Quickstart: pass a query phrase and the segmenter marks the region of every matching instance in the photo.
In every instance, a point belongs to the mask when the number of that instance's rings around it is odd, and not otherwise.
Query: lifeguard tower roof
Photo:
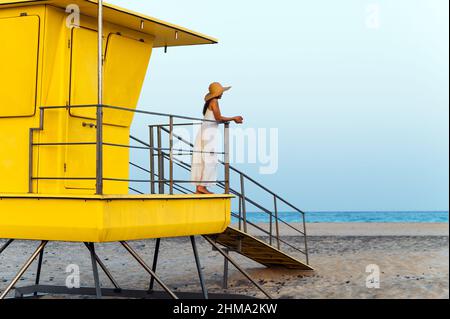
[[[119,25],[126,26],[130,29],[154,36],[155,37],[153,47],[164,47],[209,44],[214,44],[219,41],[214,38],[152,17],[110,4],[103,3],[103,15],[105,20]],[[20,6],[21,7],[29,5],[40,5],[45,4],[61,8],[65,8],[70,5],[77,5],[80,9],[81,14],[85,16],[97,17],[97,5],[98,1],[92,0],[0,0],[0,8]]]

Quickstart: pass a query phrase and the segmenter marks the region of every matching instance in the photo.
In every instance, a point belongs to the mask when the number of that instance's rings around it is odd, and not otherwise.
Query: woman
[[[217,166],[218,160],[216,151],[218,128],[219,123],[229,122],[233,121],[238,124],[244,123],[242,116],[228,117],[222,116],[219,105],[218,100],[221,99],[224,92],[229,90],[232,87],[223,87],[220,83],[214,82],[209,87],[209,92],[205,97],[205,103],[203,111],[204,119],[208,120],[202,123],[200,130],[195,141],[194,150],[192,161],[192,170],[191,179],[196,187],[196,194],[212,194],[207,187],[216,185],[217,177]]]

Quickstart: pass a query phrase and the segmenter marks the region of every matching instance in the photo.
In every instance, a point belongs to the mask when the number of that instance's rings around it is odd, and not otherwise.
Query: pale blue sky
[[[448,210],[449,160],[449,121],[449,83],[448,0],[382,0],[376,1],[354,0],[281,0],[277,1],[253,0],[238,1],[184,0],[110,0],[110,2],[216,37],[221,41],[218,45],[172,48],[165,55],[161,49],[154,52],[140,103],[149,110],[200,116],[203,96],[210,81],[218,81],[234,86],[221,103],[223,112],[230,115],[243,114],[248,127],[279,127],[280,147],[280,167],[277,175],[261,176],[254,165],[237,165],[305,210]],[[378,29],[369,28],[366,23],[368,16],[366,9],[372,3],[380,8]]]

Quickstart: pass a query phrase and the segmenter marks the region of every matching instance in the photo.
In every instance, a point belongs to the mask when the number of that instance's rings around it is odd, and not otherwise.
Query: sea
[[[449,211],[350,211],[331,211],[329,212],[305,212],[306,222],[311,223],[449,223]],[[255,223],[266,222],[267,224],[270,220],[269,216],[265,213],[261,212],[248,212],[247,217],[248,221]],[[301,222],[302,220],[301,214],[294,212],[279,212],[279,218],[286,222]],[[231,222],[237,222],[237,218],[233,218]]]

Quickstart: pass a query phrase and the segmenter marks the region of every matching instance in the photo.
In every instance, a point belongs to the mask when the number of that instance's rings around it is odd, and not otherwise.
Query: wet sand
[[[335,299],[356,298],[449,298],[449,257],[448,224],[310,224],[307,229],[309,234],[310,263],[314,268],[315,272],[306,272],[281,269],[268,269],[250,260],[235,253],[230,254],[260,283],[276,298],[331,298]],[[162,240],[158,273],[174,291],[200,291],[196,269],[189,240],[185,238]],[[82,244],[50,242],[46,248],[41,279],[41,284],[64,285],[67,276],[66,267],[70,264],[79,265],[81,286],[93,286],[93,280],[88,250]],[[148,287],[149,277],[118,243],[96,245],[97,253],[114,275],[123,288],[144,289]],[[20,266],[37,246],[37,242],[15,241],[0,257],[0,290],[4,289]],[[201,238],[197,239],[207,285],[210,292],[223,293],[222,285],[223,258]],[[227,292],[260,297],[264,296],[230,265],[229,288]],[[366,266],[374,263],[380,268],[380,289],[370,289],[366,287]],[[150,265],[153,254],[154,240],[149,240],[130,243]],[[22,286],[33,284],[37,264],[33,264],[17,285]],[[287,236],[283,238],[298,247],[302,247],[302,238],[294,236]],[[102,285],[110,287],[107,277],[100,273]],[[293,248],[288,248],[287,252],[295,256]],[[0,239],[0,246],[6,241]],[[54,295],[45,298],[59,298]]]

